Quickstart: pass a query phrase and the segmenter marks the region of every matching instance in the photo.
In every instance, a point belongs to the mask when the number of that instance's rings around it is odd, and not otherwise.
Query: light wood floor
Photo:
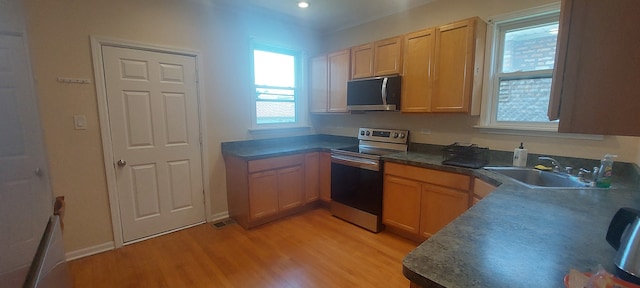
[[[416,243],[386,232],[375,234],[333,217],[326,209],[319,208],[246,231],[235,223],[218,230],[205,224],[107,252],[73,261],[69,265],[76,287],[409,287],[409,282],[402,274],[402,258],[416,247]]]

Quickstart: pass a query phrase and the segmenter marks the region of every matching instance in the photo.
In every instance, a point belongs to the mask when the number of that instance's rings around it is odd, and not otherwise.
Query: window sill
[[[252,128],[248,129],[249,133],[254,134],[258,134],[279,133],[285,133],[299,131],[308,131],[312,129],[312,127],[310,126],[288,126],[284,127],[268,127]]]
[[[570,139],[591,140],[604,140],[604,136],[602,135],[579,134],[561,133],[557,133],[557,128],[549,127],[532,127],[508,125],[483,126],[479,125],[473,127],[478,129],[480,133],[498,134],[505,135],[510,135],[533,136],[537,137],[560,138]]]

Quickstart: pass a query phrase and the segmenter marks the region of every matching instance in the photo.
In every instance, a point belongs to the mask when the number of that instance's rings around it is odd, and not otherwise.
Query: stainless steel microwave
[[[400,110],[401,76],[390,76],[388,77],[377,77],[373,78],[359,79],[348,81],[347,88],[347,108],[350,110],[373,111],[379,111]]]

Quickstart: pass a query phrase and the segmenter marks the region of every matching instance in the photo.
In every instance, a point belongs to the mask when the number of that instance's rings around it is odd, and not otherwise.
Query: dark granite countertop
[[[609,272],[615,271],[613,261],[615,250],[606,242],[605,237],[610,219],[620,207],[640,207],[640,191],[637,179],[637,166],[629,163],[620,163],[613,168],[622,172],[613,179],[613,189],[530,189],[504,176],[482,169],[470,169],[441,165],[442,155],[427,151],[393,154],[382,158],[386,161],[400,163],[472,175],[501,185],[492,193],[408,254],[403,261],[403,273],[409,280],[425,287],[564,287],[563,278],[572,268],[582,271],[592,271],[599,263]],[[501,166],[508,165],[500,155],[493,161],[489,165]],[[589,160],[585,165],[591,165],[598,160]]]
[[[228,142],[223,142],[221,149],[223,155],[231,155],[242,158],[246,160],[254,160],[273,157],[284,156],[294,154],[321,151],[330,151],[331,149],[342,148],[358,145],[358,138],[319,134],[317,135],[297,136],[293,137],[251,140]]]
[[[613,258],[616,251],[604,240],[610,219],[620,207],[631,207],[640,208],[640,186],[638,182],[638,168],[635,164],[615,162],[614,168],[613,189],[531,189],[499,174],[482,169],[471,169],[442,165],[441,145],[411,144],[409,152],[386,155],[381,158],[386,162],[392,162],[470,175],[478,177],[499,187],[477,204],[408,254],[403,261],[403,274],[412,281],[424,287],[564,287],[563,277],[572,268],[582,271],[591,271],[600,263],[607,271],[614,272]],[[222,143],[223,155],[232,155],[250,160],[345,147],[358,144],[356,138],[325,135],[313,135],[275,139],[228,142]],[[598,160],[580,159],[555,156],[561,163],[575,167],[592,167],[599,164]],[[511,152],[491,151],[491,166],[511,166]],[[527,167],[536,165],[538,155],[530,153]]]

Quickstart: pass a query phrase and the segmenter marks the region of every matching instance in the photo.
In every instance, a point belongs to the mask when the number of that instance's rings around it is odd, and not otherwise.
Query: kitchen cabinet
[[[637,114],[640,109],[640,90],[634,85],[640,77],[640,58],[637,51],[640,46],[640,36],[637,32],[637,17],[640,13],[640,1],[631,0],[611,1],[583,0],[562,0],[555,69],[553,77],[549,115],[550,120],[559,120],[558,132],[569,133],[640,136],[640,127],[637,123]]]
[[[354,47],[351,48],[352,75],[352,79],[364,78],[376,76],[381,76],[397,74],[401,74],[402,70],[402,36],[397,36]]]
[[[405,36],[403,86],[402,107],[402,112],[461,112],[479,116],[480,110],[486,29],[486,23],[478,17],[474,17],[438,27],[410,33]]]
[[[430,169],[394,163],[386,163],[384,170],[383,213],[382,220],[389,230],[414,240],[421,241],[434,234],[468,209],[469,203],[470,176]]]
[[[365,78],[374,76],[374,48],[373,43],[368,43],[362,45],[356,46],[351,48],[351,56],[352,68],[351,75],[352,79]]]
[[[335,52],[328,55],[328,73],[329,77],[328,90],[328,112],[347,112],[347,81],[351,78],[349,77],[350,59],[350,54],[348,49],[346,49],[341,51]]]
[[[225,155],[225,159],[227,179],[227,195],[229,210],[229,215],[245,228],[250,228],[287,215],[300,211],[304,208],[305,194],[305,154],[300,154],[246,161],[234,156]]]
[[[472,205],[476,204],[485,197],[489,195],[492,191],[496,189],[496,186],[495,186],[484,181],[478,178],[474,178],[473,187]]]
[[[431,28],[407,34],[404,38],[404,60],[402,81],[401,112],[431,112],[432,74],[435,49],[435,29]]]
[[[325,55],[321,55],[310,59],[310,86],[309,99],[310,113],[324,113],[347,112],[346,93],[350,72],[350,51],[347,49]]]
[[[339,112],[348,112],[346,99],[347,87],[347,83],[350,73],[350,53],[349,49],[339,51],[310,59],[310,112],[314,113]]]
[[[320,152],[314,152],[312,153],[307,153],[305,156],[305,203],[310,203],[315,201],[319,199],[320,195]]]
[[[331,156],[329,152],[320,152],[319,174],[320,182],[319,186],[320,188],[320,200],[324,203],[331,203]]]
[[[310,89],[310,113],[320,113],[327,112],[328,106],[328,61],[327,55],[321,55],[310,59],[310,73],[309,77]]]

